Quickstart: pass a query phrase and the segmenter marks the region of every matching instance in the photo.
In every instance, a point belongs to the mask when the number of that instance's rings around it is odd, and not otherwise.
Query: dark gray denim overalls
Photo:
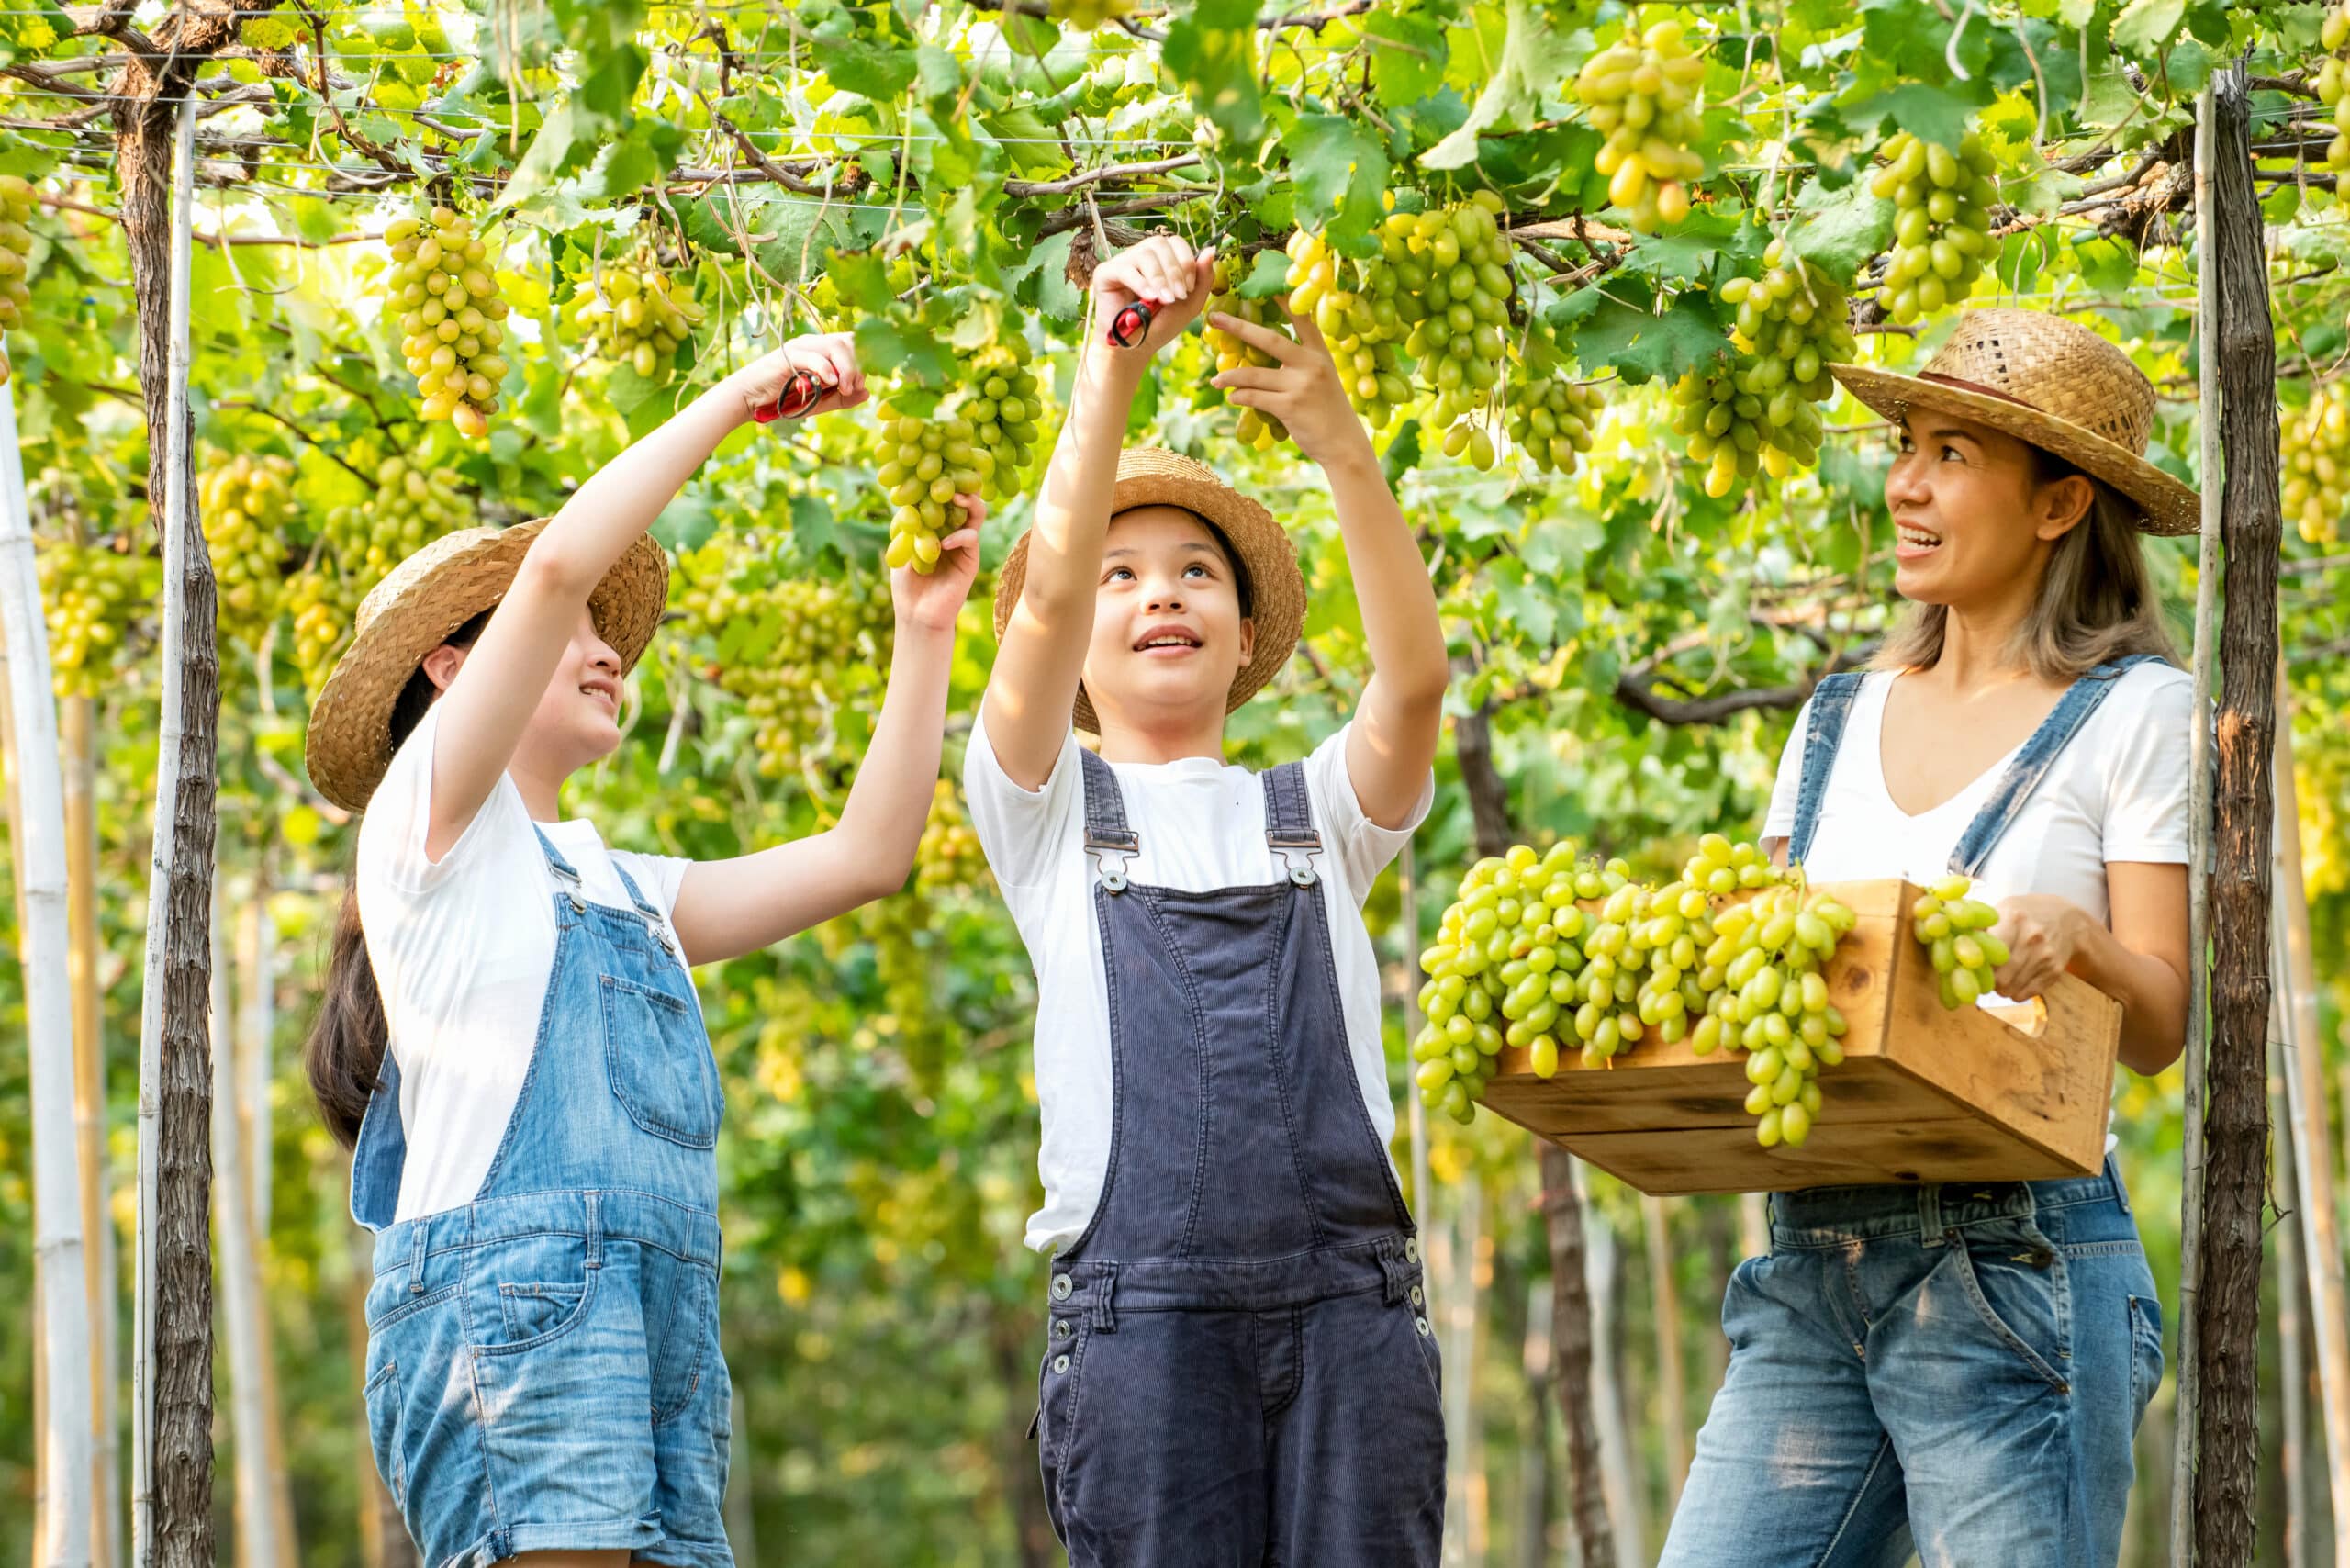
[[[1437,1563],[1444,1500],[1445,1446],[1436,1357],[1411,1220],[1362,1100],[1348,1048],[1316,857],[1322,853],[1300,765],[1262,774],[1269,845],[1290,868],[1284,881],[1201,892],[1129,883],[1123,868],[1137,848],[1111,767],[1083,751],[1087,846],[1107,977],[1115,1106],[1105,1184],[1087,1231],[1054,1261],[1037,1426],[1048,1506],[1076,1568],[1362,1568]]]

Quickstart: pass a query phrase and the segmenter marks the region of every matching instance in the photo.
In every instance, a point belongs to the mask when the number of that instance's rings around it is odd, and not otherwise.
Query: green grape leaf
[[[1796,201],[1794,217],[1785,235],[1798,255],[1839,284],[1848,286],[1867,261],[1883,251],[1891,238],[1895,211],[1894,203],[1873,196],[1865,180],[1854,180],[1837,192],[1827,192],[1818,181],[1806,185]]]
[[[2187,0],[2130,0],[2115,18],[2110,34],[2115,48],[2143,60],[2158,61],[2185,21]]]
[[[1371,232],[1382,213],[1381,196],[1387,184],[1389,167],[1386,154],[1372,133],[1337,115],[1301,116],[1286,140],[1292,176],[1299,194],[1302,221],[1322,232],[1340,253],[1360,256],[1377,254],[1378,243]]]
[[[1954,150],[1962,143],[1971,115],[1986,101],[1987,85],[1980,76],[1956,88],[1919,82],[1906,83],[1845,106],[1846,118],[1853,127],[1872,126],[1908,130],[1923,140]]]
[[[1161,62],[1186,86],[1194,106],[1239,148],[1254,148],[1265,133],[1264,114],[1253,66],[1256,32],[1256,0],[1196,0],[1190,10],[1171,23],[1160,53]]]
[[[1674,378],[1686,370],[1729,353],[1728,342],[1707,291],[1693,289],[1676,294],[1667,310],[1659,315],[1611,297],[1601,299],[1585,319],[1573,326],[1572,342],[1577,359],[1586,375],[1612,366],[1628,385],[1639,386],[1655,377]],[[1582,293],[1599,294],[1595,287]]]
[[[1431,17],[1417,14],[1378,10],[1365,19],[1362,31],[1371,47],[1371,81],[1381,103],[1397,108],[1406,108],[1433,95],[1442,86],[1447,55],[1443,26]]]
[[[1287,292],[1288,258],[1281,249],[1273,248],[1257,252],[1248,274],[1238,284],[1237,291],[1243,298],[1263,298]]]
[[[822,39],[819,53],[826,76],[838,87],[873,101],[885,103],[895,98],[914,80],[920,68],[914,50],[894,44],[850,38]]]
[[[1562,30],[1528,0],[1508,0],[1505,15],[1506,28],[1499,63],[1461,125],[1419,158],[1421,167],[1437,170],[1459,168],[1476,159],[1478,134],[1487,128],[1539,118],[1545,92],[1561,93],[1594,44],[1588,29]]]

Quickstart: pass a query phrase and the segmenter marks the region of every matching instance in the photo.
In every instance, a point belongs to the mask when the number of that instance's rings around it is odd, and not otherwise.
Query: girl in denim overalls
[[[364,1394],[373,1454],[430,1568],[498,1562],[732,1563],[720,1513],[728,1462],[730,1383],[717,1338],[719,1080],[688,967],[750,952],[899,887],[911,868],[936,777],[956,615],[974,574],[979,503],[934,577],[895,574],[896,655],[871,750],[834,830],[751,856],[703,863],[607,852],[590,823],[558,820],[562,782],[615,748],[621,683],[650,639],[666,600],[666,560],[645,531],[701,461],[748,418],[856,405],[866,391],[846,337],[797,339],[722,382],[584,483],[552,522],[453,533],[397,566],[360,608],[356,633],[313,709],[307,757],[320,791],[365,817],[308,1066],[330,1126],[354,1148],[352,1211],[376,1234]]]
[[[1836,366],[1843,384],[1902,430],[1885,492],[1897,533],[1896,588],[1916,606],[1867,675],[1831,675],[1815,692],[1783,757],[1765,835],[1816,879],[1966,875],[1998,909],[2011,958],[1995,976],[2004,997],[2031,998],[2069,971],[2123,1003],[2121,1060],[2141,1074],[2159,1073],[2182,1049],[2188,988],[2186,833],[2191,682],[2175,665],[2136,535],[2195,531],[2196,494],[2143,460],[2156,396],[2125,354],[2088,330],[2031,311],[1974,311],[1919,376]],[[2109,1568],[2118,1559],[2137,1423],[2162,1374],[2161,1307],[2111,1153],[2102,1173],[2080,1179],[1785,1192],[1772,1198],[1772,1251],[1736,1271],[1722,1313],[1733,1350],[1661,1560],[1672,1568],[1897,1568],[1914,1549],[1928,1568]]]
[[[1353,722],[1304,761],[1256,775],[1223,764],[1225,717],[1286,662],[1305,613],[1304,586],[1281,526],[1201,465],[1158,450],[1119,454],[1132,398],[1153,355],[1201,310],[1212,258],[1156,238],[1102,265],[1091,285],[1102,321],[1140,298],[1158,308],[1146,339],[1130,348],[1089,340],[1034,526],[1007,562],[996,606],[1001,647],[966,761],[972,819],[1039,973],[1036,1059],[1046,1204],[1027,1227],[1031,1246],[1053,1251],[1036,1426],[1049,1511],[1077,1568],[1281,1563],[1341,1568],[1437,1562],[1443,1504],[1444,1437],[1416,1240],[1385,1148],[1394,1121],[1380,1035],[1378,969],[1359,910],[1369,887],[1427,810],[1448,666],[1426,567],[1313,324],[1300,320],[1296,337],[1219,317],[1279,363],[1217,377],[1235,402],[1278,418],[1329,477],[1374,668]],[[1102,737],[1099,756],[1076,745],[1075,723]]]

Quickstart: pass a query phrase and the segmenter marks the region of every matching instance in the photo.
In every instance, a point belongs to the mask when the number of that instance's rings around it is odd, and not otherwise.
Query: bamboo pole
[[[67,887],[68,973],[74,1048],[76,1145],[82,1172],[86,1299],[92,1337],[93,1514],[92,1553],[95,1568],[113,1568],[121,1505],[116,1393],[118,1372],[118,1262],[113,1222],[108,1208],[107,1108],[97,910],[97,832],[95,815],[95,701],[87,697],[70,697],[60,701]]]
[[[1478,1558],[1469,1497],[1480,1468],[1476,1429],[1476,1345],[1480,1300],[1474,1279],[1476,1251],[1482,1228],[1484,1193],[1482,1172],[1473,1166],[1452,1197],[1443,1262],[1440,1325],[1445,1334],[1444,1411],[1449,1469],[1445,1560],[1449,1564],[1472,1564]]]
[[[2277,1239],[2277,1345],[2282,1417],[2279,1448],[2280,1485],[2283,1496],[2283,1568],[2307,1568],[2307,1489],[2303,1482],[2307,1456],[2307,1385],[2302,1315],[2304,1269],[2298,1226],[2292,1214],[2304,1204],[2290,1136],[2277,1139],[2274,1157],[2276,1202],[2286,1213],[2276,1229]],[[2288,1126],[2290,1111],[2284,1105],[2286,1075],[2290,1070],[2283,1048],[2283,1019],[2272,1018],[2271,1079],[2272,1124]]]
[[[1585,1215],[1587,1287],[1592,1304],[1594,1353],[1591,1370],[1591,1397],[1596,1418],[1599,1466],[1613,1528],[1617,1568],[1640,1568],[1645,1562],[1643,1510],[1619,1370],[1622,1366],[1619,1300],[1621,1249],[1613,1226],[1604,1214],[1590,1204],[1581,1160],[1574,1167],[1574,1197]],[[1607,1568],[1602,1562],[1589,1568]]]
[[[274,1124],[270,1103],[274,1023],[276,930],[271,909],[275,857],[266,845],[259,856],[252,896],[244,902],[238,926],[236,956],[238,1017],[236,1055],[238,1140],[247,1155],[246,1175],[252,1250],[251,1288],[259,1303],[263,1350],[259,1367],[267,1484],[274,1538],[285,1561],[299,1561],[274,1348],[277,1342],[269,1316],[274,1300],[271,1231]]]
[[[18,927],[29,1069],[35,1242],[41,1327],[39,1351],[43,1396],[39,1442],[41,1490],[34,1533],[36,1568],[89,1568],[92,1518],[95,1509],[89,1338],[80,1162],[73,1122],[74,1075],[70,989],[66,983],[68,939],[62,783],[50,664],[11,386],[0,382],[0,637],[6,646],[10,731],[15,762],[9,777],[21,824],[10,842],[20,912]]]
[[[2311,1311],[2333,1526],[2333,1562],[2350,1563],[2350,1291],[2345,1285],[2325,1109],[2326,1088],[2309,911],[2301,859],[2289,703],[2280,666],[2277,681],[2277,714],[2274,758],[2276,801],[2274,944],[2281,991],[2277,1006],[2286,1120],[2282,1147],[2290,1152],[2300,1181],[2299,1221]]]
[[[1686,1415],[1686,1391],[1681,1343],[1680,1314],[1670,1235],[1669,1212],[1663,1198],[1644,1194],[1642,1207],[1653,1328],[1658,1350],[1661,1415],[1665,1467],[1667,1519],[1677,1506],[1690,1462],[1690,1442]]]
[[[2212,788],[2213,631],[2219,589],[2222,449],[2221,444],[2217,269],[2211,263],[2210,220],[2215,96],[2209,84],[2199,96],[2194,158],[2195,219],[2198,229],[2199,472],[2202,487],[2197,594],[2192,654],[2194,681],[2190,741],[2189,868],[2190,991],[2183,1073],[2179,1314],[2173,1423],[2170,1540],[2175,1568],[2191,1568],[2193,1561],[2192,1497],[2199,1393],[2197,1294],[2203,1216],[2203,1095],[2208,1038],[2210,921],[2209,913]]]
[[[1549,1439],[1552,1298],[1547,1283],[1538,1279],[1528,1286],[1526,1327],[1522,1354],[1527,1398],[1527,1427],[1521,1448],[1516,1568],[1546,1568],[1550,1561],[1550,1539],[1551,1458]]]
[[[213,1052],[214,1220],[217,1229],[221,1320],[229,1355],[231,1445],[235,1455],[233,1518],[238,1568],[276,1568],[281,1555],[271,1494],[263,1372],[266,1350],[248,1180],[252,1166],[241,1143],[235,1052],[230,1047],[235,1016],[230,959],[219,884],[215,880],[212,926],[213,961],[211,978],[213,1037],[221,1044]]]

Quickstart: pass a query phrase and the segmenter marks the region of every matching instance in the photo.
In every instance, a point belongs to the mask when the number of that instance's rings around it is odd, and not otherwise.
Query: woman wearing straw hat
[[[1282,667],[1301,633],[1306,594],[1292,544],[1271,515],[1199,464],[1160,450],[1120,452],[1132,399],[1155,354],[1201,312],[1212,258],[1157,237],[1102,265],[1091,285],[1102,320],[1141,298],[1158,308],[1146,337],[1131,348],[1089,341],[1031,531],[1013,548],[996,599],[1001,645],[965,764],[972,819],[1037,969],[1040,1021],[1035,1045],[1045,1204],[1026,1227],[1031,1247],[1053,1251],[1036,1426],[1049,1513],[1077,1568],[1271,1562],[1344,1568],[1437,1562],[1443,1504],[1444,1437],[1416,1238],[1385,1146],[1394,1125],[1380,1030],[1380,974],[1360,909],[1371,883],[1427,811],[1448,664],[1427,567],[1311,321],[1294,336],[1218,317],[1277,363],[1217,376],[1235,402],[1278,416],[1330,481],[1371,663],[1354,719],[1305,759],[1255,775],[1224,762],[1225,717]],[[1078,745],[1071,721],[1101,737],[1099,755]]]
[[[519,1558],[562,1565],[639,1561],[713,1568],[732,1562],[720,1512],[728,1461],[730,1383],[717,1341],[719,1081],[688,967],[750,952],[900,887],[912,866],[937,770],[956,616],[974,574],[979,502],[934,577],[894,573],[895,657],[870,751],[834,830],[734,859],[700,862],[607,851],[593,823],[559,818],[565,779],[615,750],[621,686],[662,617],[668,567],[646,529],[717,443],[804,375],[826,390],[811,410],[861,403],[865,386],[845,336],[796,339],[725,379],[589,478],[551,521],[450,534],[401,563],[371,594],[311,715],[307,760],[321,792],[365,816],[308,1065],[330,1129],[354,1145],[352,1210],[376,1236],[364,1398],[374,1456],[431,1568]]]
[[[1838,365],[1839,380],[1900,430],[1885,494],[1897,535],[1896,588],[1912,606],[1868,672],[1823,680],[1784,754],[1764,834],[1818,879],[1964,875],[2000,913],[1999,993],[2031,999],[2067,971],[2116,997],[2124,1009],[2120,1058],[2141,1074],[2159,1073],[2181,1051],[2188,998],[2187,811],[2191,682],[2176,666],[2138,535],[2196,531],[2197,494],[2144,460],[2156,396],[2125,353],[2086,328],[2033,311],[1972,311],[1919,375]],[[2109,1140],[2105,1170],[2087,1179],[1809,1190],[1772,1198],[1772,1250],[1734,1273],[1722,1314],[1732,1360],[1704,1429],[1662,1562],[1675,1568],[1900,1564],[1914,1547],[1927,1568],[2107,1568],[2118,1560],[2137,1421],[2162,1377],[2161,1310]]]

